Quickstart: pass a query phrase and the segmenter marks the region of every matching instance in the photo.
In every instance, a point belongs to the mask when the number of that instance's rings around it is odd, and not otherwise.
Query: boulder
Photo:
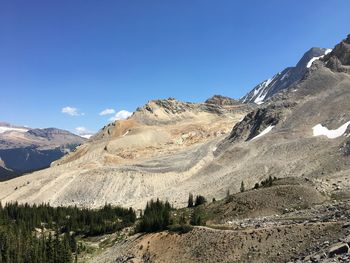
[[[338,243],[334,245],[329,249],[328,255],[329,257],[333,257],[337,255],[344,254],[350,253],[349,252],[349,245],[345,243]]]

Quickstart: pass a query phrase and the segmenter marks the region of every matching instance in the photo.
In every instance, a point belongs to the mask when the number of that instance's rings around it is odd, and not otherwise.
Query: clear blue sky
[[[58,127],[73,131],[77,127],[82,126],[95,132],[108,122],[110,115],[99,116],[99,112],[107,108],[132,111],[152,99],[174,97],[181,100],[199,102],[216,93],[236,98],[241,97],[256,84],[288,66],[295,64],[305,51],[314,46],[332,47],[350,32],[350,0],[329,1],[321,0],[268,1],[196,0],[115,0],[111,1],[73,0],[47,1],[1,0],[0,5],[0,120],[35,127]],[[73,116],[62,113],[62,108],[67,106],[76,108],[85,115]]]

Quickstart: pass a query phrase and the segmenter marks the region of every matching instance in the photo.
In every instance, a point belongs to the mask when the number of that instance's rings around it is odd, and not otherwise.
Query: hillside
[[[53,205],[75,205],[91,207],[97,207],[109,203],[142,208],[149,198],[165,195],[168,190],[185,182],[199,171],[204,166],[213,159],[213,151],[217,142],[230,132],[232,126],[244,117],[246,113],[252,110],[252,106],[239,103],[233,105],[221,102],[217,97],[214,102],[196,104],[183,102],[171,99],[150,101],[144,106],[139,108],[129,119],[112,123],[104,127],[86,143],[80,146],[73,152],[54,162],[50,168],[4,183],[0,187],[6,188],[1,193],[0,199],[4,202],[12,200],[31,202],[49,202]],[[182,205],[184,200],[179,199],[177,206]],[[187,196],[187,191],[178,193]],[[178,199],[174,194],[172,200]]]
[[[114,242],[109,246],[104,248],[98,255],[92,257],[89,262],[105,263],[110,262],[348,262],[350,256],[345,252],[350,242],[349,229],[350,225],[348,219],[350,208],[348,203],[329,199],[316,190],[310,180],[291,178],[273,180],[273,185],[253,190],[249,189],[241,193],[228,196],[222,200],[209,203],[193,208],[184,208],[173,212],[173,216],[181,217],[183,214],[187,218],[199,213],[202,218],[202,226],[197,226],[185,233],[180,233],[169,230],[156,233],[132,234]]]
[[[172,99],[150,101],[145,106],[138,108],[128,120],[111,123],[74,152],[55,162],[51,168],[0,184],[0,197],[3,202],[14,200],[39,203],[47,201],[54,205],[75,205],[91,207],[98,207],[106,203],[142,208],[149,199],[157,197],[167,199],[177,207],[183,206],[186,202],[188,193],[204,194],[209,198],[222,198],[228,190],[232,193],[238,192],[242,180],[250,189],[258,181],[271,175],[281,178],[288,177],[305,177],[315,180],[316,188],[328,195],[337,194],[348,196],[350,188],[346,176],[349,171],[348,156],[350,110],[349,97],[350,76],[347,72],[350,37],[338,44],[326,57],[314,61],[302,80],[289,87],[287,91],[278,93],[263,104],[259,105],[238,103],[223,97],[215,97],[204,103],[192,103],[182,102]],[[329,137],[318,134],[337,134]]]
[[[5,123],[0,123],[0,180],[8,179],[22,174],[49,167],[52,162],[60,158],[67,153],[75,149],[75,147],[83,143],[86,139],[66,131],[54,128],[40,129],[34,129],[26,127],[15,126]]]

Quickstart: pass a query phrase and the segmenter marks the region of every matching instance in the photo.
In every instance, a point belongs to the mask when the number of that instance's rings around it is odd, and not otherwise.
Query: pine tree
[[[244,182],[242,181],[241,183],[240,192],[244,192],[245,190]]]
[[[271,174],[268,179],[268,185],[269,187],[272,186],[273,182],[273,180],[271,176]]]
[[[226,199],[229,199],[230,197],[230,190],[228,189],[226,193]]]
[[[191,193],[189,193],[188,204],[188,208],[189,208],[193,207],[193,194]]]
[[[48,261],[46,262],[50,263],[54,262],[54,254],[55,254],[53,241],[52,237],[51,232],[50,232],[47,240],[45,241],[46,245],[46,257]]]
[[[194,206],[198,206],[203,204],[206,203],[206,200],[204,196],[198,195],[197,197],[196,195],[195,204]]]

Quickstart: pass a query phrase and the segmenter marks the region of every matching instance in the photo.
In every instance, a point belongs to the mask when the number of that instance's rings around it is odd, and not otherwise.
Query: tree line
[[[134,223],[136,219],[136,215],[133,209],[128,209],[106,205],[100,209],[80,209],[76,207],[52,207],[48,204],[34,205],[13,203],[9,203],[4,206],[0,205],[0,263],[27,263],[35,262],[39,263],[44,262],[52,263],[71,262],[76,259],[79,251],[79,245],[77,245],[76,236],[92,236],[115,232]]]

